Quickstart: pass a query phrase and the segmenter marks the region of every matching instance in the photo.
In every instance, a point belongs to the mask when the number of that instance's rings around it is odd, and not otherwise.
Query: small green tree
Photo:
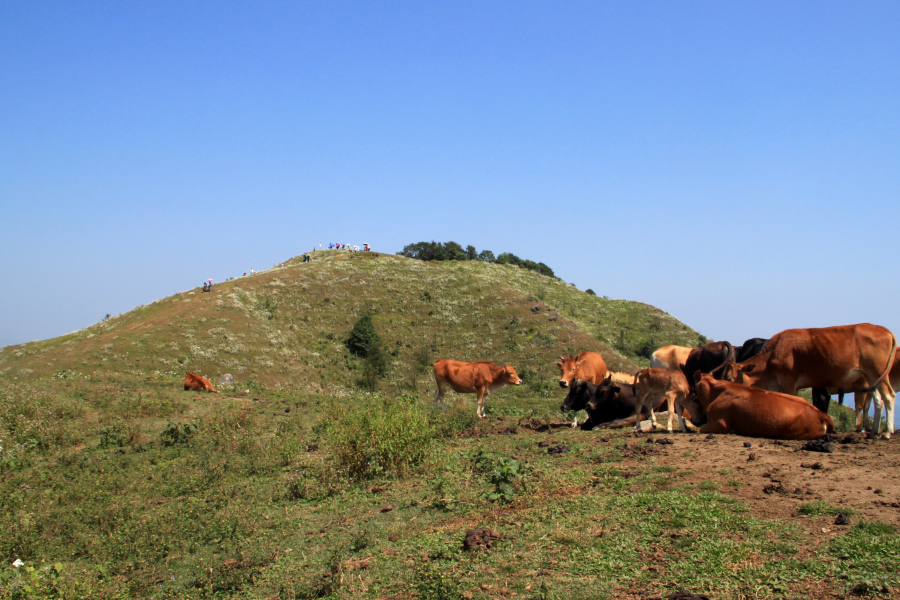
[[[351,330],[346,344],[349,350],[357,356],[364,358],[376,352],[381,346],[381,340],[374,328],[370,315],[368,313],[361,316]]]

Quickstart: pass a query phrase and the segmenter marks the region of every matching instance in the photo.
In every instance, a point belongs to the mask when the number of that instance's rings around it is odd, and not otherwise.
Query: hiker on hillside
[[[208,290],[208,284],[205,282],[203,285],[202,292],[207,292]]]

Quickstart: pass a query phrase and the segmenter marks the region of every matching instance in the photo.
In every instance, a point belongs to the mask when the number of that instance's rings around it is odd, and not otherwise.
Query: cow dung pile
[[[828,436],[825,436],[818,440],[809,441],[802,445],[800,450],[829,453],[833,453],[835,449]]]
[[[463,549],[468,551],[481,550],[487,550],[491,549],[493,543],[501,538],[500,532],[492,529],[474,528],[467,531],[463,544]]]

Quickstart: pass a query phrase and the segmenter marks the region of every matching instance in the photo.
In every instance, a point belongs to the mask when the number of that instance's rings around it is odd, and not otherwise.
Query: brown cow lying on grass
[[[594,352],[582,352],[576,358],[559,356],[556,364],[560,369],[561,373],[559,385],[566,389],[574,379],[585,381],[598,385],[602,383],[607,373],[607,367],[601,355]],[[572,427],[578,427],[577,412],[573,418]]]
[[[489,362],[476,362],[472,363],[443,359],[436,362],[433,367],[437,388],[434,397],[434,407],[437,411],[439,401],[443,411],[447,412],[444,400],[445,389],[447,385],[457,393],[477,393],[477,415],[481,418],[485,418],[484,397],[506,385],[521,385],[522,381],[518,376],[514,367],[508,365],[501,367]]]
[[[184,390],[200,391],[207,390],[213,393],[218,393],[213,387],[209,380],[201,376],[188,372],[187,373],[184,382]]]
[[[709,375],[698,372],[694,375],[696,394],[688,398],[688,408],[691,415],[696,414],[698,407],[705,413],[706,421],[700,428],[700,433],[728,433],[759,438],[802,440],[814,440],[834,431],[834,423],[831,417],[816,408],[801,398],[781,393],[762,390],[724,381],[720,381]]]
[[[652,426],[656,428],[656,418],[653,412],[653,407],[661,405],[663,400],[667,402],[668,418],[667,429],[668,433],[673,433],[673,418],[675,414],[679,416],[681,431],[688,432],[683,414],[690,391],[687,380],[682,372],[660,368],[648,368],[637,372],[634,377],[636,389],[635,394],[635,415],[639,414],[645,405],[650,408],[650,418]],[[641,431],[640,420],[636,419],[635,430]]]

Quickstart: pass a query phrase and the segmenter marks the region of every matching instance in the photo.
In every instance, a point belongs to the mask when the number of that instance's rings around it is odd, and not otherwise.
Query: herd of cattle
[[[698,348],[666,346],[653,353],[650,367],[633,375],[609,372],[601,355],[587,351],[574,358],[559,357],[560,385],[569,391],[560,409],[566,412],[584,410],[588,416],[581,429],[621,427],[631,425],[640,431],[641,421],[648,418],[656,426],[655,411],[668,410],[668,431],[673,432],[673,417],[679,417],[681,430],[686,431],[686,416],[701,433],[727,433],[777,439],[816,439],[834,430],[834,422],[826,413],[832,394],[855,393],[856,430],[869,429],[869,437],[876,437],[881,428],[881,413],[884,406],[887,423],[885,438],[893,433],[895,388],[900,387],[900,366],[895,335],[886,328],[868,323],[847,326],[785,330],[768,339],[754,338],[737,347],[727,342],[714,342]],[[433,365],[437,389],[434,395],[434,407],[444,409],[444,394],[447,386],[459,393],[477,393],[479,417],[485,417],[484,397],[506,385],[519,385],[523,382],[512,365],[501,367],[488,362],[468,363],[444,359]],[[813,405],[796,395],[799,389],[812,388]],[[868,406],[874,398],[875,412],[871,429],[868,424]]]

